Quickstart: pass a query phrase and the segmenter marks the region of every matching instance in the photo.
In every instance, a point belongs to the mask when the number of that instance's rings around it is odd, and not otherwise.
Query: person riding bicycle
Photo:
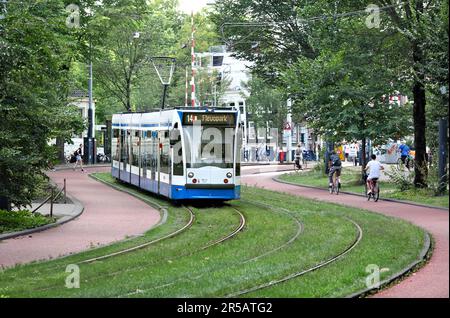
[[[339,157],[335,151],[333,151],[330,156],[328,164],[329,168],[329,188],[332,188],[333,184],[333,174],[336,173],[336,177],[338,182],[338,186],[340,189],[340,185],[341,187],[339,176],[340,178],[342,167],[342,163]]]
[[[301,165],[303,157],[303,150],[300,143],[298,145],[295,151],[295,163],[300,170],[303,170]]]
[[[405,166],[406,163],[406,159],[409,158],[410,153],[410,149],[408,145],[406,145],[405,141],[402,141],[400,147],[399,145],[399,150],[401,154],[401,160]]]
[[[369,170],[369,172],[366,183],[367,183],[368,195],[369,195],[373,192],[374,180],[375,182],[380,178],[381,170],[384,170],[384,168],[376,159],[376,155],[372,153],[371,158],[372,160],[367,164],[364,170],[367,174],[367,170]]]

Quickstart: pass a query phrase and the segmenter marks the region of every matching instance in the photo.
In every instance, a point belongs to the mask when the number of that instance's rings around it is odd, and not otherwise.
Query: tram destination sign
[[[203,125],[207,125],[230,126],[234,126],[236,121],[235,120],[235,113],[183,113],[183,122],[182,120],[183,125],[193,125],[195,121],[199,121]]]

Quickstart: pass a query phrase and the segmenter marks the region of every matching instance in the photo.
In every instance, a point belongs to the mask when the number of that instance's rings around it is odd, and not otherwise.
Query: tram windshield
[[[228,126],[199,125],[184,126],[183,132],[186,157],[186,164],[187,168],[199,168],[207,166],[213,166],[221,168],[233,168],[234,158],[235,127]]]

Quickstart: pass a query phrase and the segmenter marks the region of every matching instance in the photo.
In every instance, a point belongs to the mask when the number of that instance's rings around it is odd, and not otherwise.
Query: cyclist
[[[333,184],[333,174],[336,173],[336,177],[338,182],[338,186],[340,189],[340,185],[341,187],[339,176],[340,178],[342,167],[342,163],[339,157],[335,151],[333,151],[330,156],[328,164],[329,168],[329,188],[332,188]]]
[[[301,162],[302,164],[302,159],[303,155],[302,151],[301,144],[299,143],[295,151],[295,163],[297,167],[301,170],[303,170],[302,167]]]
[[[367,195],[369,195],[373,192],[374,181],[376,181],[380,178],[381,170],[384,170],[384,168],[376,159],[376,155],[372,153],[371,159],[372,159],[366,166],[364,170],[365,170],[367,174],[367,170],[369,170],[369,173],[367,179],[367,187],[368,191]]]
[[[400,147],[399,145],[399,150],[401,154],[401,161],[402,161],[405,166],[407,158],[409,160],[410,149],[408,145],[407,146],[404,140],[401,143]],[[409,167],[409,164],[408,165]]]

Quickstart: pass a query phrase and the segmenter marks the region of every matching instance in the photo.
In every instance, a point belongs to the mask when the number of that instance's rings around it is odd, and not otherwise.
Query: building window
[[[218,67],[223,65],[223,61],[224,57],[223,55],[217,55],[213,56],[213,63],[212,61],[213,65],[211,66],[215,67]]]

